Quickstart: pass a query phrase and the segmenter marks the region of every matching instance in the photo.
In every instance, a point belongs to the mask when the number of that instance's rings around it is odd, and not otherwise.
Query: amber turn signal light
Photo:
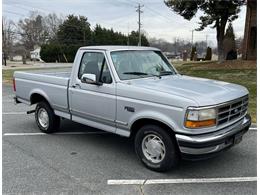
[[[208,127],[216,125],[216,120],[214,119],[209,119],[211,120],[197,121],[187,121],[185,122],[185,126],[188,128],[195,128],[204,127]]]

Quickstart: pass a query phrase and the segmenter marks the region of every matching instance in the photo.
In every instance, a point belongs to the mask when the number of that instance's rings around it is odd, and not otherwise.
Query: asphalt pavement
[[[141,194],[139,195],[148,194],[201,194],[199,195],[208,194],[256,194],[257,159],[256,144],[256,126],[252,127],[244,137],[242,142],[238,145],[212,159],[201,161],[192,162],[188,161],[181,161],[181,163],[176,169],[166,173],[159,173],[151,171],[144,167],[138,160],[135,154],[132,141],[126,138],[105,132],[66,120],[63,120],[59,133],[50,135],[40,133],[35,123],[33,114],[29,115],[25,114],[26,111],[34,108],[22,104],[14,105],[12,99],[12,90],[11,86],[3,85],[3,102],[2,116],[3,124],[3,164],[2,175],[3,187],[2,185],[3,194],[65,194]]]

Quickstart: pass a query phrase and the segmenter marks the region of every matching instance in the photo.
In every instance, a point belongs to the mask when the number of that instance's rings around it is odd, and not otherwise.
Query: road
[[[63,119],[59,134],[48,135],[40,133],[35,123],[33,114],[27,115],[24,113],[31,108],[21,104],[15,106],[12,101],[12,90],[10,86],[3,86],[3,167],[2,171],[3,185],[3,194],[100,194],[155,194],[153,195],[162,194],[237,194],[256,194],[257,155],[256,148],[256,127],[251,128],[240,144],[212,159],[196,162],[182,161],[178,168],[166,173],[159,173],[148,170],[138,161],[135,155],[131,140],[72,122]]]

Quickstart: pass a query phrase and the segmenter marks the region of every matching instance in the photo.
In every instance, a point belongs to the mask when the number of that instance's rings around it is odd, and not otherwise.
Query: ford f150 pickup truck
[[[247,114],[248,100],[248,91],[245,87],[220,81],[180,75],[159,49],[148,47],[118,46],[89,46],[80,48],[77,52],[71,72],[39,73],[15,71],[14,76],[15,103],[36,104],[35,113],[35,120],[40,130],[46,133],[52,133],[58,130],[61,118],[67,119],[119,135],[134,138],[135,151],[140,160],[149,168],[156,171],[166,171],[177,165],[179,159],[204,159],[223,151],[240,142],[243,136],[247,131],[251,123],[251,117]]]

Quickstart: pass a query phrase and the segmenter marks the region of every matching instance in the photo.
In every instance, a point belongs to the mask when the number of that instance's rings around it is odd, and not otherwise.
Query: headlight
[[[216,124],[216,111],[214,108],[206,109],[201,109],[201,110],[189,108],[186,114],[185,127],[189,128],[193,128],[206,127],[215,126]]]

